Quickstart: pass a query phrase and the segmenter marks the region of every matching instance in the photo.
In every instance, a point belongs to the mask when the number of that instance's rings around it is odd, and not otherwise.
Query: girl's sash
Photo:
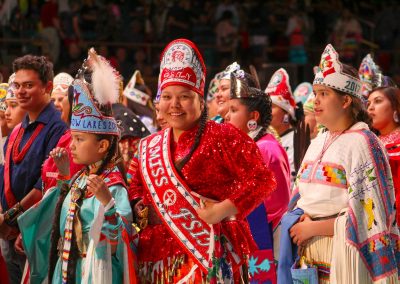
[[[210,267],[210,256],[212,252],[209,251],[211,226],[202,220],[196,213],[196,209],[200,208],[200,199],[192,195],[188,187],[176,171],[171,157],[170,148],[170,135],[171,131],[169,128],[165,130],[142,140],[139,147],[141,172],[144,183],[150,193],[153,206],[167,228],[180,245],[196,262],[200,269],[206,273]],[[227,239],[227,252],[233,262],[234,267],[240,263],[240,257],[233,252],[233,247]]]

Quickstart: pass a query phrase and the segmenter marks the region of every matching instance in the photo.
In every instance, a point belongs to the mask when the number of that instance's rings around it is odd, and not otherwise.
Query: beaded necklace
[[[85,198],[89,198],[93,196],[93,193],[87,194],[86,187],[88,175],[92,170],[97,168],[102,165],[102,160],[90,165],[84,170],[83,170],[79,176],[74,182],[71,187],[71,198],[67,215],[65,227],[64,232],[64,240],[62,254],[62,284],[67,283],[68,269],[68,264],[71,246],[71,242],[73,233],[74,220],[78,205],[78,201],[83,193],[85,196]]]
[[[64,232],[64,241],[62,255],[62,284],[67,283],[67,279],[68,273],[67,274],[69,256],[70,254],[72,234],[73,234],[73,229],[75,213],[78,206],[77,202],[86,189],[86,184],[87,176],[85,171],[83,171],[74,183],[71,188],[71,199],[68,210]]]
[[[352,123],[350,126],[343,130],[339,132],[328,132],[325,138],[324,142],[323,147],[317,159],[318,163],[320,163],[325,153],[328,149],[333,143],[335,141],[353,125]],[[330,137],[327,139],[328,135]]]
[[[13,144],[12,158],[15,164],[17,164],[21,162],[24,158],[27,152],[36,138],[40,133],[44,127],[44,124],[40,123],[36,128],[32,135],[28,140],[24,147],[23,147],[21,151],[19,151],[20,144],[25,131],[25,130],[22,126],[19,130],[14,145]]]

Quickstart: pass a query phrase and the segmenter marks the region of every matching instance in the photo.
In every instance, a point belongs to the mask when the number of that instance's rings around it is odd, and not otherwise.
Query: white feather
[[[90,63],[92,71],[92,85],[95,99],[102,105],[113,104],[118,102],[120,87],[120,77],[115,69],[104,59],[100,58],[92,47],[89,51]]]

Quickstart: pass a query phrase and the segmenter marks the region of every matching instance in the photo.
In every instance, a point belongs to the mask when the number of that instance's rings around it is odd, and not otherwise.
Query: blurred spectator
[[[197,44],[209,44],[214,42],[213,31],[212,26],[213,24],[212,19],[212,15],[214,7],[212,1],[203,1],[205,2],[198,6],[200,7],[196,7],[195,11],[197,11],[196,15],[196,19],[192,29],[193,33],[193,41]]]
[[[300,64],[306,64],[307,60],[307,55],[305,49],[305,37],[306,31],[308,27],[307,19],[305,18],[304,13],[298,11],[292,10],[290,18],[288,20],[286,30],[286,36],[288,36],[290,44],[289,54],[289,58],[290,62]]]
[[[120,73],[123,77],[125,85],[130,78],[133,68],[133,64],[134,63],[129,60],[129,56],[126,48],[122,47],[118,47],[120,48],[117,48],[115,54],[116,64],[116,68]]]
[[[75,76],[82,65],[82,61],[84,60],[84,55],[83,57],[81,48],[77,42],[71,42],[68,47],[68,54],[63,65],[66,68],[63,68],[66,73],[68,73],[74,77]]]
[[[234,58],[238,42],[238,30],[234,25],[232,21],[233,16],[231,11],[225,11],[220,19],[217,24],[215,29],[216,37],[216,42],[218,54],[219,61],[221,66],[225,66],[229,65]]]
[[[162,40],[164,38],[165,34],[165,26],[168,14],[168,7],[166,1],[160,0],[155,0],[154,3],[154,8],[151,14],[152,19],[151,20],[153,24],[154,31],[156,39]]]
[[[135,61],[132,67],[132,70],[138,70],[142,72],[146,67],[148,65],[146,53],[144,49],[140,48],[136,50],[134,54],[134,59]]]
[[[333,34],[332,38],[335,48],[339,49],[341,56],[341,61],[354,65],[356,57],[356,53],[358,50],[360,42],[362,38],[362,30],[361,26],[359,22],[351,13],[348,9],[344,9],[341,16],[336,23]]]
[[[190,9],[191,2],[184,0],[179,0],[177,4],[174,5],[169,9],[166,22],[166,26],[167,40],[169,41],[178,38],[184,38],[191,39],[192,17],[192,12]]]
[[[240,22],[239,17],[239,13],[234,3],[232,3],[232,0],[224,0],[221,4],[220,2],[216,8],[215,16],[215,20],[218,21],[223,17],[224,13],[228,11],[232,15],[231,20],[232,20],[232,24],[236,27],[239,27]]]
[[[59,8],[60,27],[62,31],[61,35],[63,43],[67,47],[71,41],[75,41],[81,39],[81,32],[79,26],[79,19],[80,5],[78,1],[72,1],[70,6],[66,6],[62,12],[61,9],[61,4]]]
[[[58,16],[58,6],[55,0],[48,0],[42,7],[40,11],[40,18],[41,28],[40,35],[43,40],[42,53],[50,58],[54,65],[57,64],[58,59],[60,50],[60,43],[59,32],[61,33],[61,37],[65,37],[62,32],[60,28],[60,24]]]
[[[96,40],[97,34],[96,35],[97,19],[100,11],[98,6],[97,5],[94,0],[84,0],[80,12],[80,24],[79,26],[82,33],[82,36],[84,40]]]
[[[18,3],[17,1],[13,0],[5,0],[2,4],[0,8],[0,24],[3,26],[7,25],[10,22],[11,18],[12,11],[17,7]]]
[[[121,30],[120,28],[121,24],[121,12],[119,6],[114,3],[110,2],[99,10],[99,14],[97,15],[96,28],[96,40],[103,41],[110,41],[119,39]]]
[[[133,21],[129,23],[129,32],[123,35],[122,34],[122,38],[126,40],[127,42],[136,43],[143,43],[145,39],[144,36],[144,27],[143,23],[136,19],[133,20]]]

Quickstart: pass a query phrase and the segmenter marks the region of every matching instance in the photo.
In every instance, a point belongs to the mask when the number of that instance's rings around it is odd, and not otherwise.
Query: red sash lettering
[[[151,195],[152,201],[154,207],[166,226],[177,241],[197,263],[202,270],[206,273],[210,266],[209,259],[209,249],[211,228],[209,224],[200,219],[195,210],[199,207],[199,199],[191,194],[187,186],[176,171],[170,153],[170,128],[142,140],[139,147],[140,153],[140,163],[143,180]],[[240,259],[231,250],[230,253],[234,260],[240,263]],[[230,246],[228,240],[228,247],[233,248]]]

